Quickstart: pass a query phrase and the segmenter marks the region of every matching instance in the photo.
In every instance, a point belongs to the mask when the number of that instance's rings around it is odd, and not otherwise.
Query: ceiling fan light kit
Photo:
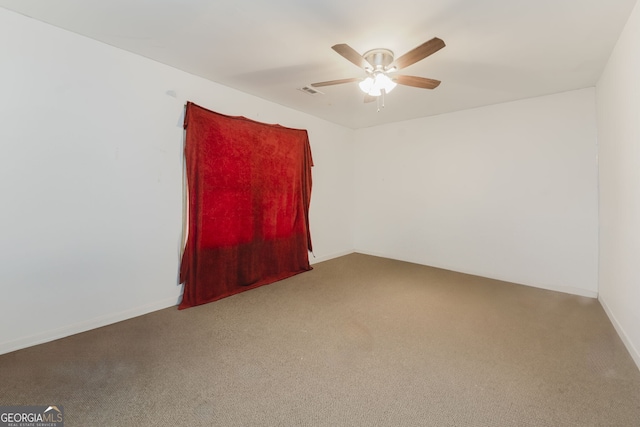
[[[359,84],[360,89],[366,94],[376,97],[381,95],[383,90],[384,90],[386,94],[390,93],[396,86],[397,84],[390,79],[386,74],[382,73],[376,73],[373,78],[372,76],[367,77],[362,81]]]
[[[373,49],[362,55],[346,44],[339,44],[332,46],[333,50],[357,66],[363,69],[368,74],[365,79],[351,78],[321,82],[310,84],[314,87],[327,86],[359,81],[359,87],[365,94],[365,102],[370,102],[374,98],[391,92],[397,84],[426,89],[433,89],[439,85],[441,81],[422,77],[399,75],[390,77],[389,74],[413,64],[431,55],[444,47],[445,43],[440,39],[435,37],[394,60],[393,51],[386,49]]]

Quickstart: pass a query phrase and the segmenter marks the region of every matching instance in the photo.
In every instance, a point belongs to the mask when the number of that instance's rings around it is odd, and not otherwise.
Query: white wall
[[[597,187],[595,90],[591,88],[370,128],[356,131],[355,173],[356,181],[355,247],[357,251],[549,289],[595,297],[597,293]]]
[[[0,120],[0,195],[2,199],[0,251],[2,258],[0,266],[0,353],[57,338],[176,304],[182,289],[177,284],[182,207],[182,108],[187,100],[225,114],[240,115],[264,122],[308,129],[314,158],[311,225],[316,261],[352,252],[353,131],[239,92],[0,8]]]
[[[600,202],[599,207],[600,225],[599,298],[601,302],[637,364],[640,368],[640,82],[640,4],[637,3],[597,85]]]

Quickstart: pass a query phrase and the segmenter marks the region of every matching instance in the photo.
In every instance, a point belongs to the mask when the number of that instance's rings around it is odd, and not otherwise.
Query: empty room
[[[640,9],[635,0],[545,0],[537,2],[446,0],[380,2],[218,0],[154,1],[0,0],[0,164],[2,205],[0,337],[0,425],[85,426],[158,425],[175,426],[640,426],[640,201]]]

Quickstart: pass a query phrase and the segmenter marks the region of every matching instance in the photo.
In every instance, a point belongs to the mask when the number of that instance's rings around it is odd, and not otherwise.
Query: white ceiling
[[[0,6],[89,37],[239,90],[351,128],[359,128],[587,87],[594,86],[634,5],[636,0],[349,0],[0,0]],[[364,72],[330,49],[333,44],[346,43],[361,53],[374,48],[388,48],[398,56],[436,36],[444,40],[447,46],[433,55],[404,69],[399,73],[439,79],[443,83],[434,90],[399,86],[386,97],[386,107],[377,113],[376,103],[364,104],[356,82],[320,88],[324,95],[311,96],[296,89],[314,82],[364,76]]]

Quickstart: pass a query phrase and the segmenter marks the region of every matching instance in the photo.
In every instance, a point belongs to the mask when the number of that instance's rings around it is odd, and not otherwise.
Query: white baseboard
[[[139,316],[155,311],[170,307],[175,306],[179,303],[179,298],[172,297],[116,313],[112,313],[84,321],[59,328],[11,341],[0,343],[0,354],[4,354],[32,346],[44,343],[108,325]]]
[[[605,300],[600,295],[598,299],[605,312],[609,318],[614,327],[634,361],[640,370],[640,353],[629,338],[625,331],[613,313],[608,306]]]
[[[169,298],[117,313],[112,313],[84,321],[25,337],[16,340],[4,342],[0,342],[0,354],[4,354],[32,346],[48,342],[108,325],[143,315],[151,312],[178,305],[181,297],[182,296]],[[353,251],[344,251],[314,258],[311,254],[310,259],[310,265],[353,253]]]
[[[598,298],[598,292],[590,291],[585,289],[566,286],[557,286],[535,285],[531,285],[518,283],[503,279],[495,279],[497,280],[501,280],[521,285],[526,286],[558,292],[579,296],[591,298],[596,299]]]
[[[598,292],[590,291],[585,289],[566,286],[557,286],[535,285],[515,282],[506,278],[494,277],[489,277],[477,272],[460,270],[445,266],[429,265],[414,259],[397,258],[391,257],[385,254],[368,251],[356,250],[354,252],[373,256],[385,258],[422,265],[474,276],[483,277],[495,280],[531,287],[580,296],[597,299],[598,297]]]
[[[336,258],[354,253],[353,249],[347,251],[343,251],[331,254],[318,257],[314,257],[313,255],[310,255],[309,260],[310,264],[314,264],[330,260]]]

